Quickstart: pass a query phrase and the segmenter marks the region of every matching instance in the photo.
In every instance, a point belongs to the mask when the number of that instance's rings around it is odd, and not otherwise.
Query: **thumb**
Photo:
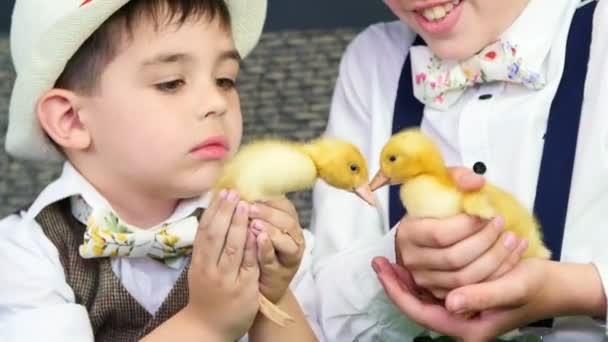
[[[456,183],[459,189],[463,191],[477,191],[481,189],[484,185],[485,181],[484,177],[477,174],[467,168],[461,167],[454,167],[449,169],[450,176]]]
[[[445,301],[445,305],[448,311],[455,313],[477,312],[502,308],[519,306],[525,304],[526,294],[523,286],[519,286],[517,282],[508,281],[508,277],[502,277],[492,281],[480,283],[462,287],[454,290],[449,293]]]

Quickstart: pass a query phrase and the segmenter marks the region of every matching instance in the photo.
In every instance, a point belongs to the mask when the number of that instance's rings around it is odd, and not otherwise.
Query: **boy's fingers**
[[[449,169],[450,176],[456,183],[459,189],[463,191],[477,191],[481,189],[484,185],[485,181],[484,177],[475,173],[471,170],[467,168],[461,167],[455,167]]]
[[[288,213],[279,209],[263,204],[257,203],[252,206],[250,212],[250,218],[267,222],[278,229],[283,233],[287,234],[292,237],[297,244],[302,244],[304,241],[303,235],[297,218],[297,214],[294,209],[293,213]],[[289,201],[286,202],[291,205]]]
[[[422,309],[422,304],[410,290],[410,286],[416,286],[402,281],[403,276],[398,275],[387,259],[382,257],[376,257],[372,263],[374,270],[377,274],[379,279],[389,298],[399,307],[401,311],[407,315],[410,315]]]
[[[481,251],[482,255],[477,259],[456,272],[452,271],[420,271],[415,273],[415,279],[417,284],[425,288],[430,287],[435,287],[451,289],[475,283],[486,279],[498,269],[516,247],[518,241],[514,234],[505,232],[502,238],[498,239],[494,244],[490,244],[491,248],[485,252]]]
[[[478,232],[451,246],[446,248],[422,248],[414,255],[409,258],[414,258],[418,267],[427,268],[436,271],[453,271],[461,269],[467,266],[478,259],[495,244],[500,235],[503,231],[503,226],[498,219],[494,219]]]
[[[204,212],[200,220],[200,221],[193,244],[193,251],[192,260],[193,264],[210,269],[214,269],[217,261],[217,254],[213,254],[213,248],[208,248],[212,245],[217,244],[216,240],[217,240],[215,231],[218,228],[211,225],[217,226],[216,217],[221,206],[225,204],[228,192],[226,190],[222,190],[215,199],[214,198],[209,207]],[[223,237],[221,242],[223,245]]]
[[[275,250],[269,237],[267,233],[264,232],[257,236],[258,259],[262,268],[267,267],[271,265],[278,264],[277,256],[276,255]]]
[[[257,247],[256,238],[251,232],[247,232],[247,236],[246,240],[245,247],[242,264],[241,264],[239,277],[251,278],[253,276],[256,281],[259,275],[259,270],[257,256]]]
[[[207,227],[216,213],[222,200],[227,199],[228,191],[224,189],[219,191],[217,195],[212,200],[208,208],[204,212],[201,218],[199,223],[199,227]]]
[[[205,230],[202,243],[202,251],[205,255],[205,266],[211,269],[217,268],[218,262],[219,262],[230,226],[234,212],[238,203],[238,197],[235,192],[229,191],[226,198],[221,200],[217,211]]]
[[[501,277],[505,274],[510,271],[518,264],[522,257],[528,246],[528,241],[525,239],[519,241],[519,243],[517,247],[501,265],[499,269],[492,275],[487,280],[492,280],[497,279]]]
[[[259,235],[263,232],[267,233],[276,251],[280,257],[285,257],[289,258],[291,256],[297,258],[301,248],[302,243],[297,243],[290,235],[282,233],[279,229],[270,223],[259,220],[253,220],[251,223],[252,230]]]
[[[443,219],[419,219],[408,217],[401,221],[399,228],[402,226],[407,230],[407,235],[412,243],[420,247],[439,248],[446,248],[471,236],[480,231],[485,225],[483,221],[475,217],[464,214],[460,214],[449,218]]]
[[[407,272],[398,265],[392,265],[386,258],[380,257],[376,257],[372,264],[378,276],[380,282],[389,298],[399,309],[403,313],[421,325],[429,328],[446,335],[457,336],[459,331],[462,330],[459,323],[452,318],[442,305],[434,303],[426,303],[420,300],[411,289],[406,279],[412,279],[403,272]]]
[[[226,239],[226,241],[218,262],[218,267],[220,272],[236,279],[238,275],[240,267],[242,263],[248,230],[248,204],[241,201],[238,205],[233,217]]]
[[[445,302],[446,308],[451,312],[480,312],[490,310],[517,306],[525,303],[525,287],[518,282],[514,282],[503,277],[496,280],[471,285],[460,288],[449,293]]]

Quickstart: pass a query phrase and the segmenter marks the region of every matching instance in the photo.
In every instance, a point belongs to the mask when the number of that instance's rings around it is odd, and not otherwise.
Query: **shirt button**
[[[484,94],[479,96],[479,100],[488,100],[492,98],[494,96],[491,94]]]
[[[478,161],[473,166],[473,171],[477,174],[482,175],[486,173],[487,169],[486,165],[482,162]]]

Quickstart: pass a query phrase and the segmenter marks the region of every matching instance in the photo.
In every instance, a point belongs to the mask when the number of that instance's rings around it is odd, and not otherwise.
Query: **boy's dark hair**
[[[121,44],[125,37],[130,37],[133,31],[133,25],[143,18],[149,19],[155,24],[155,28],[168,23],[176,23],[180,25],[190,19],[204,17],[212,21],[218,16],[224,28],[230,29],[230,16],[228,8],[224,0],[131,0],[108,19],[88,38],[68,62],[62,73],[56,82],[55,87],[77,91],[86,94],[92,93],[96,88],[99,76],[116,55]]]

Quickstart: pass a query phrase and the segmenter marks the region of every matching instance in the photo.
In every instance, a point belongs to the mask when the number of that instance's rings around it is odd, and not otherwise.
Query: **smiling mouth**
[[[464,0],[452,0],[450,2],[423,9],[417,10],[415,11],[422,16],[430,22],[438,22],[442,20],[455,8]]]

